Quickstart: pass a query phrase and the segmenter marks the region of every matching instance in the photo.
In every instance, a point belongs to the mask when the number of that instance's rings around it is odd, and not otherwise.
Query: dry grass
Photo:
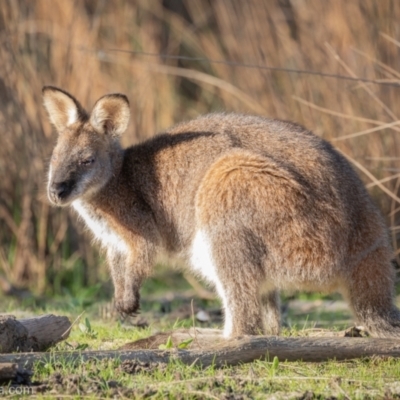
[[[39,292],[54,288],[56,277],[62,270],[74,268],[78,260],[83,260],[84,282],[93,284],[99,277],[98,257],[87,241],[81,241],[73,221],[65,210],[50,209],[44,193],[47,160],[55,139],[41,105],[41,87],[45,84],[57,85],[73,93],[86,105],[90,105],[105,92],[124,92],[130,97],[133,118],[124,140],[126,145],[144,139],[178,121],[211,111],[228,110],[254,113],[297,121],[335,143],[340,150],[364,169],[361,174],[391,225],[396,253],[398,247],[400,160],[398,112],[400,108],[399,88],[344,81],[336,79],[236,67],[202,61],[172,60],[114,52],[109,49],[136,50],[206,58],[321,71],[399,82],[400,72],[397,68],[400,48],[398,26],[400,6],[395,0],[320,1],[316,0],[247,0],[182,0],[123,1],[3,0],[0,6],[0,119],[4,138],[0,151],[0,246],[0,270],[9,280],[20,285],[27,285]]]

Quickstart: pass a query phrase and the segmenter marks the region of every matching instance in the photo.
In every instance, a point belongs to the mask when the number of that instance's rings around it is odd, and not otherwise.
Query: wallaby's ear
[[[110,94],[102,97],[97,101],[90,116],[90,124],[100,133],[109,134],[116,137],[120,137],[127,128],[130,115],[129,102],[126,96],[121,94]]]
[[[58,88],[50,86],[46,86],[42,89],[44,105],[49,115],[50,120],[59,132],[63,131],[68,126],[80,120],[86,120],[86,113],[78,101],[68,93]]]

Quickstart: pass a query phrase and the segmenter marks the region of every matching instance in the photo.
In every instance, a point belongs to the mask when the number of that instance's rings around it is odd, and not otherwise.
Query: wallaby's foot
[[[128,297],[124,297],[123,299],[115,299],[115,307],[118,312],[123,315],[128,315],[133,316],[139,313],[140,305],[140,298],[139,294],[135,294],[137,295],[132,295]]]
[[[226,338],[233,338],[240,337],[248,335],[260,335],[264,334],[262,322],[262,317],[259,315],[247,316],[250,317],[248,321],[244,322],[242,320],[237,323],[233,325],[231,332],[227,331],[225,326],[223,336]]]

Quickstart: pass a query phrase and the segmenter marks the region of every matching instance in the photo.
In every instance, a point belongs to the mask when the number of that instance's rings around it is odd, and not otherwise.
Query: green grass
[[[131,362],[122,363],[118,360],[108,360],[72,363],[55,356],[49,363],[36,363],[32,380],[35,384],[26,392],[18,392],[17,399],[25,393],[27,398],[33,394],[39,399],[66,398],[140,398],[163,399],[347,399],[400,398],[400,360],[379,358],[363,359],[346,362],[331,361],[318,363],[288,362],[281,360],[262,360],[234,367],[216,368],[212,366],[204,369],[197,366],[186,366],[175,360],[168,365],[146,364]],[[174,271],[165,276],[162,268],[160,275],[147,282],[143,292],[143,312],[141,317],[149,322],[149,327],[139,328],[131,325],[129,321],[121,321],[116,314],[104,319],[99,311],[106,303],[99,302],[98,291],[89,289],[74,300],[71,296],[21,303],[0,298],[9,313],[21,310],[36,314],[47,312],[69,316],[73,322],[84,311],[79,320],[75,322],[69,338],[55,347],[54,351],[87,350],[105,350],[116,349],[129,342],[146,337],[158,330],[168,330],[183,326],[192,326],[193,318],[177,318],[175,312],[180,307],[191,307],[191,301],[179,299],[171,301],[168,312],[161,312],[157,295],[161,297],[171,288],[169,280],[174,281],[183,293],[189,287]],[[308,336],[310,328],[319,327],[339,330],[351,325],[351,314],[340,306],[337,311],[329,312],[318,306],[323,300],[330,305],[337,297],[304,299],[308,311],[296,306],[288,311],[285,319],[289,326],[283,328],[283,336]],[[194,300],[194,307],[204,308],[215,307],[217,303]],[[221,326],[220,322],[212,321],[206,324],[197,322],[195,326]],[[0,387],[0,396],[11,393],[7,387]],[[80,297],[86,301],[78,301]]]

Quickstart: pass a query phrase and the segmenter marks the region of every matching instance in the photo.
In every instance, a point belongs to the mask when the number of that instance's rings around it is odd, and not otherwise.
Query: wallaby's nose
[[[63,199],[67,197],[70,193],[72,189],[73,185],[73,181],[65,181],[63,182],[55,182],[51,185],[51,189],[50,191],[53,198],[58,199]]]

